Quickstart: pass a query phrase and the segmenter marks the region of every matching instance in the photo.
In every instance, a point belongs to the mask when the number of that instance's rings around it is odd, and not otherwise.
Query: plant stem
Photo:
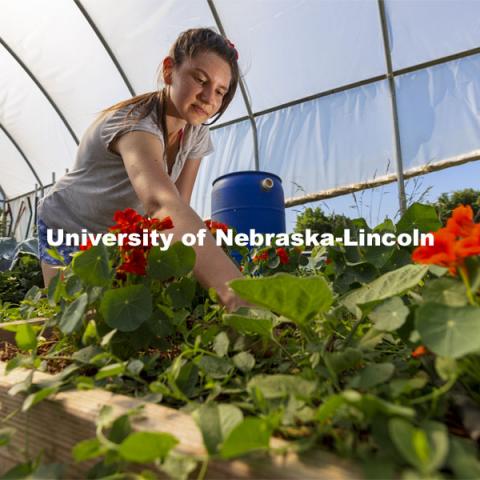
[[[344,343],[344,348],[346,348],[350,343],[360,324],[363,320],[364,318],[363,316],[355,322]]]
[[[447,382],[437,389],[435,389],[430,393],[412,400],[409,402],[411,406],[412,405],[423,403],[430,400],[437,400],[439,396],[440,396],[446,393],[455,385],[457,378],[456,376],[452,376]]]
[[[472,291],[468,276],[468,275],[464,266],[460,266],[459,269],[460,274],[464,283],[466,287],[467,298],[468,298],[470,304],[475,306],[475,302]]]
[[[197,479],[198,480],[204,480],[207,470],[209,461],[209,457],[207,456],[203,462],[198,476]]]

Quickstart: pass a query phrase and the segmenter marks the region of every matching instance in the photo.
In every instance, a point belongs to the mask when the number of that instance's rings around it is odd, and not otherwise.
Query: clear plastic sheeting
[[[251,129],[251,125],[249,121],[245,121],[232,125],[211,132],[213,143],[215,147],[215,151],[210,155],[204,158],[202,162],[197,180],[192,194],[191,205],[202,218],[210,217],[211,195],[212,184],[215,179],[224,174],[237,171],[254,170],[253,139]]]
[[[397,99],[404,169],[432,163],[480,149],[480,55],[476,55],[400,76],[396,78]]]
[[[471,50],[470,55],[395,77],[396,95],[404,170],[449,160],[475,159],[480,149],[480,55],[474,55],[480,47],[480,0],[384,0],[391,52],[385,52],[379,1],[335,0],[8,0],[0,2],[0,38],[7,48],[0,44],[0,124],[8,134],[0,133],[0,184],[9,199],[32,191],[37,180],[7,135],[15,140],[44,184],[50,184],[54,171],[57,179],[74,163],[76,148],[74,136],[80,138],[99,111],[130,96],[129,83],[136,95],[157,88],[158,67],[179,33],[189,28],[203,26],[221,29],[210,7],[214,6],[227,36],[239,51],[239,63],[258,130],[259,168],[278,174],[282,179],[286,197],[296,197],[355,184],[360,188],[376,178],[396,172],[394,120],[385,56],[391,53],[394,71]],[[204,218],[210,215],[211,182],[221,174],[256,168],[252,125],[246,118],[248,111],[239,88],[232,104],[211,133],[216,152],[203,160],[191,203]],[[21,66],[21,61],[45,90],[46,96]],[[73,130],[71,135],[60,115]]]
[[[9,199],[23,194],[34,186],[37,181],[23,158],[18,151],[6,136],[4,132],[0,129],[0,166],[1,176],[0,185]],[[1,197],[1,189],[0,191],[0,199]]]
[[[385,61],[377,2],[373,1],[304,0],[281,0],[269,1],[247,0],[217,0],[215,4],[229,36],[238,48],[243,61],[253,109],[256,112],[334,88],[385,73]]]
[[[109,45],[137,94],[155,90],[158,85],[157,81],[160,65],[179,33],[193,27],[210,27],[215,28],[215,22],[205,0],[190,0],[186,1],[168,0],[159,1],[155,0],[83,0],[81,3]],[[247,114],[244,103],[238,91],[236,97],[220,121],[224,122]],[[115,12],[115,21],[112,21],[111,12]]]
[[[19,1],[3,1],[0,5],[0,32],[3,39],[16,54],[29,68],[57,105],[77,135],[81,135],[99,111],[116,102],[129,97],[129,92],[115,67],[95,34],[81,14],[73,1],[57,0],[21,0]]]
[[[66,168],[70,167],[76,151],[75,143],[54,109],[31,79],[14,59],[4,48],[0,46],[0,122],[24,153],[44,185],[51,182],[52,172],[63,173]],[[37,181],[30,170],[20,177],[20,172],[26,172],[27,165],[6,135],[1,135],[0,139],[1,165],[17,164],[7,172],[2,168],[1,181],[3,189],[7,192],[15,192],[14,196],[32,191]]]
[[[475,48],[480,47],[480,1],[474,0],[385,0],[389,31],[393,68],[400,69]]]
[[[258,126],[260,141],[260,169],[273,172],[282,177],[286,198],[339,186],[357,183],[394,172],[395,166],[393,151],[393,129],[391,107],[387,82],[383,81],[324,97],[283,110],[259,117]]]

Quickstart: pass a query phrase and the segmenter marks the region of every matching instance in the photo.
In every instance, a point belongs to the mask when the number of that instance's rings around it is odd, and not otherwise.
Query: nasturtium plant
[[[244,276],[229,283],[233,291],[250,305],[229,313],[218,301],[214,291],[206,292],[194,278],[195,250],[178,242],[163,250],[162,246],[84,246],[46,289],[32,288],[20,303],[0,303],[0,327],[12,336],[12,350],[6,351],[6,374],[19,367],[32,371],[8,393],[24,395],[23,410],[34,416],[38,404],[68,390],[103,389],[177,409],[192,416],[205,447],[203,455],[185,457],[174,431],[141,431],[131,422],[134,412],[115,417],[112,407],[102,409],[95,438],[82,438],[72,452],[72,462],[97,462],[87,475],[92,478],[137,475],[140,468],[144,478],[157,478],[165,473],[177,479],[206,473],[211,462],[237,459],[261,461],[271,454],[272,436],[284,439],[284,451],[326,450],[348,458],[376,476],[406,478],[476,478],[479,471],[478,446],[471,438],[477,427],[471,420],[480,405],[480,230],[469,207],[458,206],[442,228],[431,207],[414,204],[396,224],[391,219],[372,229],[362,218],[346,222],[356,239],[362,231],[378,233],[434,232],[435,245],[375,247],[347,246],[338,241],[332,246],[317,248],[308,258],[301,249],[277,245],[235,249],[224,248],[242,268]],[[173,219],[151,219],[130,209],[116,213],[111,233],[166,231],[173,227]],[[12,474],[38,476],[55,469],[41,460],[28,458]],[[12,441],[13,430],[0,429],[0,447]],[[212,220],[206,224],[212,234],[229,227]],[[54,373],[48,380],[37,381],[36,370]]]

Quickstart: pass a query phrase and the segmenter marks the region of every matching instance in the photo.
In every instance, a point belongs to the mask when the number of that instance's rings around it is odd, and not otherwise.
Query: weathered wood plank
[[[0,448],[0,475],[4,473],[16,463],[24,460],[23,454],[27,448],[30,457],[43,451],[45,461],[62,463],[70,466],[65,474],[67,479],[85,478],[85,474],[95,461],[75,464],[71,456],[71,449],[78,441],[95,437],[95,421],[103,405],[109,405],[113,408],[115,415],[120,415],[132,408],[145,404],[142,417],[133,421],[133,428],[138,431],[145,430],[167,432],[174,434],[180,441],[177,450],[182,453],[192,455],[200,455],[205,454],[201,435],[193,419],[188,415],[177,410],[101,390],[89,391],[72,391],[59,393],[35,406],[31,411],[14,415],[4,425],[16,428],[17,432],[9,446]],[[359,472],[347,462],[325,452],[311,452],[301,457],[294,453],[283,455],[253,455],[241,460],[211,462],[206,478],[247,478],[286,479],[309,478],[334,480],[360,478]],[[15,370],[5,376],[4,369],[5,365],[0,361],[0,400],[2,419],[22,406],[23,396],[9,396],[7,392],[15,384],[23,380],[29,372],[25,370]],[[273,439],[270,446],[278,448],[284,446],[285,442],[279,439]],[[50,378],[47,374],[35,372],[34,381]]]

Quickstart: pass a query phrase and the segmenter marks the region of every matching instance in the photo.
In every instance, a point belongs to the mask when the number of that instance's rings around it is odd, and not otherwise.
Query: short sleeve
[[[214,150],[213,144],[211,140],[209,128],[207,126],[201,125],[198,130],[195,139],[191,148],[188,153],[188,158],[193,159],[203,158],[213,152]]]
[[[162,145],[164,144],[162,132],[158,125],[154,122],[151,116],[140,119],[138,118],[138,114],[131,114],[127,116],[130,106],[116,111],[105,119],[100,131],[100,135],[102,142],[108,151],[112,142],[120,136],[126,133],[134,131],[144,131],[155,135],[161,141]]]

